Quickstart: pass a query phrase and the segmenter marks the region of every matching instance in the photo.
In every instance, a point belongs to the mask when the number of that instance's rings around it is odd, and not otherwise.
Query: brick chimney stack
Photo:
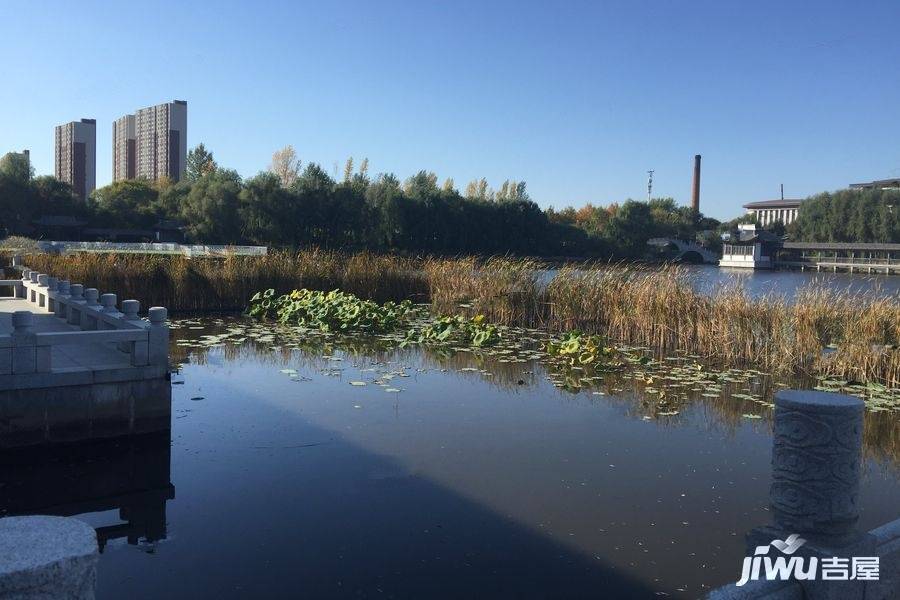
[[[699,214],[700,189],[701,155],[697,154],[694,158],[694,168],[692,189],[691,204],[692,210]]]

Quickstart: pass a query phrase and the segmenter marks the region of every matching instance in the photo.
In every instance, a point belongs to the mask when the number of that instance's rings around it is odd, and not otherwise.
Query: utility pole
[[[651,200],[654,170],[649,170],[647,171],[648,175],[648,204]]]

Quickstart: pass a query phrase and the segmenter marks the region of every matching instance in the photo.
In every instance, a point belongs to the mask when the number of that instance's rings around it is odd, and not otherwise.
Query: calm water
[[[810,285],[823,286],[834,290],[858,293],[868,292],[886,296],[898,296],[900,292],[900,276],[813,272],[787,271],[774,271],[739,269],[727,269],[709,265],[682,265],[690,274],[696,290],[708,293],[723,285],[742,285],[750,296],[757,297],[769,294],[776,294],[791,299],[801,287]],[[544,282],[549,282],[557,272],[555,269],[542,272],[540,279]]]
[[[654,404],[626,387],[565,391],[546,379],[556,377],[537,362],[511,362],[501,357],[311,344],[298,350],[264,336],[237,344],[210,340],[198,348],[191,340],[227,330],[234,322],[210,319],[185,323],[174,332],[173,351],[185,363],[172,390],[172,434],[98,445],[82,453],[65,451],[17,469],[20,482],[50,496],[77,485],[113,490],[124,484],[137,493],[105,492],[111,500],[61,508],[111,533],[99,566],[99,598],[340,597],[344,598],[505,597],[694,597],[738,577],[748,529],[769,522],[767,503],[771,439],[768,409],[735,399],[698,398],[679,407],[677,415],[660,416]],[[900,516],[900,429],[896,412],[868,417],[860,525],[867,529]]]
[[[900,276],[874,275],[839,273],[823,273],[792,271],[757,271],[742,269],[727,269],[706,265],[689,266],[697,274],[695,279],[698,289],[709,291],[718,285],[736,283],[741,283],[751,296],[759,296],[767,294],[779,294],[790,298],[802,287],[809,285],[823,286],[837,290],[853,292],[872,292],[882,295],[900,295]]]

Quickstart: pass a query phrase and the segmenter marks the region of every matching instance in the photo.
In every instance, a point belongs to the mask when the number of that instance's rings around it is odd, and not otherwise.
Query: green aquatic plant
[[[595,335],[585,335],[578,331],[574,331],[566,334],[560,338],[546,342],[544,348],[550,357],[562,360],[572,366],[588,366],[595,367],[607,365],[621,365],[623,360],[622,352],[614,346],[607,345],[601,336]]]
[[[412,303],[407,300],[397,303],[389,301],[382,304],[369,300],[363,300],[352,294],[335,290],[324,292],[305,289],[296,290],[277,297],[273,288],[257,293],[251,298],[246,314],[259,319],[276,319],[281,323],[316,329],[321,331],[378,333],[392,331],[405,324],[412,310]]]
[[[478,348],[491,345],[497,342],[500,338],[497,326],[485,323],[485,315],[479,315],[469,318],[459,315],[439,317],[419,328],[410,329],[404,342],[404,346],[411,343],[434,344],[456,343]]]

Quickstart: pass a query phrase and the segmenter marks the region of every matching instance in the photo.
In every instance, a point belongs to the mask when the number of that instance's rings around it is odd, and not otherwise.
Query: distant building
[[[779,237],[762,229],[756,224],[740,224],[737,239],[730,239],[728,243],[723,244],[722,256],[719,262],[719,267],[761,269],[771,269],[774,265],[774,258],[781,241]]]
[[[900,189],[900,179],[887,179],[885,180],[876,180],[871,182],[850,184],[850,188],[855,189],[879,189],[883,190],[888,189]]]
[[[96,186],[96,121],[92,118],[79,120],[55,127],[54,173],[57,179],[69,183],[78,197],[85,201]]]
[[[772,200],[753,202],[744,205],[747,213],[756,217],[758,223],[763,226],[767,226],[777,221],[781,221],[785,226],[797,220],[800,205],[804,201],[797,199],[781,199],[779,200]]]
[[[113,127],[114,180],[134,178],[145,178],[152,181],[167,177],[173,181],[180,181],[186,169],[187,141],[187,105],[185,101],[176,100],[171,102],[140,109],[133,115],[126,115],[116,121]]]
[[[126,115],[113,122],[113,181],[136,178],[136,148],[135,115]]]

